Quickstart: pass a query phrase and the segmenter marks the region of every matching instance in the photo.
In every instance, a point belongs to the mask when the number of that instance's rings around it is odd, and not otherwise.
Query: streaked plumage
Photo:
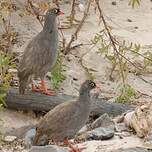
[[[36,135],[34,140],[34,144],[37,145],[41,136],[45,135],[49,138],[47,139],[51,139],[54,141],[59,142],[57,141],[62,141],[67,138],[72,138],[85,124],[89,116],[91,104],[90,94],[90,90],[94,89],[96,86],[96,84],[90,80],[86,80],[82,85],[79,92],[81,92],[77,101],[65,102],[57,106],[52,110],[47,113],[39,122],[37,125],[36,131]]]
[[[47,72],[52,68],[56,61],[57,56],[58,40],[58,30],[56,20],[58,13],[60,12],[59,9],[54,8],[49,10],[48,10],[45,16],[45,21],[44,26],[41,32],[32,39],[27,46],[25,50],[21,60],[20,61],[18,69],[19,85],[19,90],[20,94],[24,94],[25,90],[27,86],[30,82],[32,78],[32,77],[41,78],[41,80],[43,80]]]

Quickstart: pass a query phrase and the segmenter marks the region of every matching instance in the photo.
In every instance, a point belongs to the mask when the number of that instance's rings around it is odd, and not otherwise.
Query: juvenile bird
[[[90,91],[95,88],[97,88],[96,84],[92,81],[90,80],[86,80],[81,86],[79,93],[79,97],[76,101],[66,102],[63,103],[57,106],[46,114],[39,122],[37,125],[36,129],[36,133],[33,144],[36,145],[38,145],[39,141],[42,136],[46,136],[48,140],[50,139],[54,141],[54,142],[65,141],[63,142],[70,146],[69,147],[73,149],[73,152],[79,152],[79,149],[76,150],[68,140],[68,139],[73,138],[76,133],[84,126],[89,116],[91,107]]]
[[[27,86],[31,81],[33,91],[39,91],[44,93],[45,94],[50,95],[54,95],[54,92],[47,90],[45,83],[44,78],[46,74],[54,65],[56,61],[58,52],[57,53],[58,43],[58,31],[57,22],[56,20],[58,15],[63,14],[60,10],[59,8],[53,8],[48,10],[45,16],[45,19],[44,26],[41,32],[32,39],[27,46],[25,50],[21,60],[19,64],[18,70],[19,84],[19,92],[20,94],[24,94]],[[36,87],[33,82],[32,77],[41,79],[41,83],[39,88],[36,88]]]

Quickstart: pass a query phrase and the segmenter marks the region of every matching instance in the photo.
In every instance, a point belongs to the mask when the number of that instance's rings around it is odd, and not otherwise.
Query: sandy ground
[[[142,47],[141,52],[145,51],[146,47],[149,51],[151,48],[151,34],[152,30],[151,26],[152,8],[152,3],[148,0],[141,2],[141,6],[137,7],[133,9],[128,5],[128,1],[122,0],[117,0],[116,5],[112,5],[110,0],[103,0],[101,4],[103,7],[104,15],[105,13],[107,23],[111,26],[113,34],[120,40],[125,40],[128,42],[140,43]],[[66,73],[65,71],[66,80],[62,83],[61,87],[64,93],[69,94],[78,94],[78,90],[82,82],[87,78],[84,70],[81,66],[79,61],[79,57],[86,53],[84,56],[82,61],[84,65],[91,69],[95,70],[95,72],[92,72],[96,80],[102,84],[103,91],[101,95],[106,96],[114,97],[118,90],[118,86],[121,82],[118,77],[115,82],[109,81],[109,74],[111,67],[110,62],[97,53],[97,48],[95,47],[91,50],[91,46],[85,45],[72,51],[72,54],[67,56],[71,61],[64,60],[65,67]],[[22,52],[29,41],[31,39],[40,31],[42,27],[34,17],[30,16],[25,16],[21,18],[16,12],[12,16],[11,23],[16,31],[19,32],[18,42],[14,47],[14,51]],[[76,44],[82,43],[86,44],[90,43],[90,41],[94,36],[98,32],[103,29],[103,25],[99,23],[98,13],[95,13],[94,8],[95,7],[91,7],[90,13],[88,18],[82,29],[78,36],[78,40],[73,43]],[[138,91],[145,94],[152,95],[152,87],[147,83],[141,80],[136,76],[132,74],[128,74],[128,83],[130,84]],[[65,12],[65,16],[60,16],[60,24],[64,24],[65,17],[69,15],[69,4],[61,5],[62,10]],[[70,38],[76,27],[72,27],[73,28],[63,30],[67,43]],[[151,74],[145,74],[144,78],[150,82],[152,82]],[[82,13],[77,8],[77,19],[81,19]],[[141,64],[142,57],[138,57],[136,60],[137,64]],[[73,78],[79,79],[76,82]],[[152,71],[151,67],[149,73],[151,73]],[[129,18],[132,22],[128,22]]]
[[[110,0],[102,0],[102,5],[106,19],[108,23],[112,28],[112,32],[118,39],[125,40],[130,42],[139,43],[143,46],[142,52],[145,48],[151,51],[152,45],[152,39],[151,35],[152,31],[152,2],[148,0],[142,1],[140,6],[133,9],[129,6],[127,0],[116,0],[117,5],[112,5]],[[60,90],[67,94],[77,95],[81,83],[87,78],[84,70],[81,66],[79,61],[79,57],[88,52],[83,58],[83,64],[90,68],[95,70],[93,74],[96,80],[102,84],[102,92],[101,96],[111,98],[116,96],[118,90],[117,87],[120,83],[120,79],[114,82],[109,81],[108,77],[111,66],[110,62],[98,54],[97,53],[97,49],[96,47],[91,50],[90,47],[86,45],[76,49],[71,54],[67,56],[71,61],[64,60],[65,70],[66,79],[61,85]],[[19,34],[18,38],[19,42],[14,46],[13,50],[18,52],[22,52],[29,41],[33,37],[41,30],[41,26],[35,18],[31,16],[20,17],[15,12],[12,16],[11,23],[13,27]],[[142,141],[135,136],[131,136],[120,140],[117,136],[113,140],[103,141],[93,141],[84,143],[88,148],[83,152],[97,152],[102,150],[100,149],[110,150],[114,148],[115,149],[122,147],[129,147],[142,146]],[[94,11],[92,7],[89,16],[80,33],[79,32],[78,40],[73,44],[84,43],[89,43],[95,34],[101,30],[103,26],[98,24],[98,15]],[[12,125],[17,128],[23,125],[23,126],[36,120],[28,116],[21,115],[16,112],[8,112],[0,112],[0,115],[5,115],[2,119],[6,126]],[[132,85],[136,90],[149,96],[152,96],[152,86],[140,79],[131,72],[128,76],[128,83]],[[63,31],[68,42],[69,38],[76,28],[71,28]],[[61,7],[65,13],[65,17],[69,15],[69,4],[61,5]],[[152,82],[152,69],[149,74],[144,74],[143,77],[148,81]],[[146,96],[141,96],[137,101],[149,101],[152,99]],[[62,25],[64,17],[59,19]],[[80,19],[79,16],[83,13],[78,13],[78,19]],[[127,19],[131,19],[132,22],[128,22]],[[136,61],[141,63],[140,58]],[[73,78],[79,79],[76,82]],[[12,115],[14,116],[12,119]]]

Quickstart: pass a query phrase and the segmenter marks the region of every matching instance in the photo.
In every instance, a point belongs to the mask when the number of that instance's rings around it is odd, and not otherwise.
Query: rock
[[[112,138],[114,135],[114,128],[109,128],[111,127],[107,128],[100,127],[98,128],[97,128],[93,130],[88,132],[86,139],[89,140],[104,140]]]
[[[120,115],[114,118],[113,121],[116,123],[120,123],[124,121],[124,115],[122,115],[124,114]]]
[[[94,121],[91,125],[91,127],[92,129],[102,127],[107,127],[111,126],[112,128],[112,125],[114,129],[114,125],[115,125],[113,121],[106,112],[105,114],[102,115]]]
[[[116,1],[114,1],[110,4],[115,5],[117,4]]]
[[[128,131],[128,127],[124,124],[126,123],[119,123],[117,124],[116,124],[115,128],[117,132],[119,132]]]
[[[31,128],[33,129],[28,130],[26,134],[25,135],[25,147],[29,149],[32,145],[34,138],[34,137],[36,133],[36,132],[35,128]],[[42,136],[39,143],[39,146],[43,146],[47,144],[45,144],[46,142],[45,138],[47,137],[43,136]]]
[[[147,136],[146,140],[148,141],[151,141],[152,143],[152,133],[151,133]]]
[[[145,139],[144,145],[149,146],[151,147],[152,143],[152,133],[149,133]]]
[[[104,113],[106,114],[104,114],[98,118],[88,127],[86,126],[79,131],[78,135],[80,135],[79,138],[79,139],[84,140],[84,139],[87,140],[103,140],[112,138],[114,135],[114,133],[115,125],[113,121],[108,115],[109,114]],[[86,131],[90,129],[91,131]],[[94,129],[92,130],[91,129]]]
[[[25,135],[25,146],[26,148],[30,148],[32,146],[32,142],[36,133],[36,132],[35,128],[28,130],[26,134]]]
[[[130,148],[124,149],[120,148],[120,149],[113,151],[109,151],[112,152],[152,152],[152,150],[149,150],[145,148],[140,147],[136,147],[134,148]]]
[[[132,20],[131,19],[127,19],[128,22],[132,22]]]
[[[6,136],[3,140],[3,141],[11,143],[9,142],[12,142],[18,138],[15,136]]]
[[[134,114],[134,111],[132,111],[128,113],[124,116],[124,122],[127,127],[130,127],[131,126],[130,122],[131,122],[132,115]]]
[[[31,152],[67,152],[69,151],[65,148],[60,147],[55,145],[49,145],[45,146],[32,146],[30,150],[28,151]]]
[[[138,137],[143,138],[143,137],[147,137],[148,135],[152,130],[152,107],[150,103],[146,104],[145,104],[137,107],[134,112],[133,112],[126,114],[125,118],[124,119],[125,124],[131,128],[134,129]]]
[[[26,125],[28,126],[24,126],[19,128],[7,128],[7,130],[5,132],[6,135],[11,136],[15,136],[20,139],[23,138],[24,138],[25,135],[27,131],[31,129],[31,127],[32,129],[34,125]]]
[[[77,134],[78,135],[82,134],[88,131],[89,127],[88,129],[87,125],[86,125],[80,129]]]

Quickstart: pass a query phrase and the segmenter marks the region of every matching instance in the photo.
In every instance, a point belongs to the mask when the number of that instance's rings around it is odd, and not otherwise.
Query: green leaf
[[[131,5],[133,9],[135,6],[136,5],[140,5],[140,1],[142,0],[130,0],[129,3],[129,5]]]
[[[133,88],[129,85],[125,85],[120,91],[120,95],[116,98],[115,102],[122,103],[128,102],[131,101],[131,98],[135,97],[136,93],[134,89],[135,88]]]
[[[64,68],[63,70],[64,64],[63,66],[62,61],[61,54],[58,54],[58,57],[55,65],[51,71],[51,82],[53,86],[54,89],[55,87],[55,89],[59,87],[60,83],[64,80],[65,80],[65,76],[63,74]]]

